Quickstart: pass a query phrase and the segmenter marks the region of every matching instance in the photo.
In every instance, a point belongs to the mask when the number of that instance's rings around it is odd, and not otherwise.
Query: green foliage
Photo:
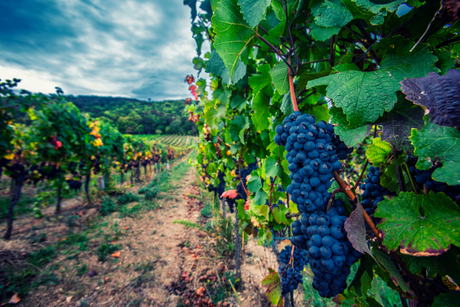
[[[128,204],[132,202],[136,202],[140,201],[140,197],[139,196],[134,194],[130,192],[126,192],[128,193],[122,195],[118,197],[118,204],[123,205],[124,205]]]
[[[392,250],[400,248],[402,253],[418,256],[429,256],[440,255],[449,249],[451,244],[460,246],[460,239],[453,229],[460,227],[460,212],[457,205],[447,196],[443,193],[435,193],[431,191],[428,195],[422,194],[417,195],[413,192],[400,192],[398,196],[381,202],[375,214],[375,216],[385,219],[379,226],[383,233],[385,246]]]
[[[460,131],[454,128],[428,123],[421,131],[414,129],[412,130],[412,134],[410,138],[415,148],[415,155],[419,156],[419,160],[417,163],[417,167],[423,170],[429,169],[431,167],[433,159],[438,158],[441,163],[443,163],[443,167],[436,169],[432,175],[433,179],[440,182],[445,182],[450,185],[458,185],[460,182],[460,155],[458,154],[460,151]]]
[[[110,197],[106,196],[104,196],[102,201],[101,203],[100,214],[104,216],[108,215],[111,213],[116,211],[117,207],[115,203]]]

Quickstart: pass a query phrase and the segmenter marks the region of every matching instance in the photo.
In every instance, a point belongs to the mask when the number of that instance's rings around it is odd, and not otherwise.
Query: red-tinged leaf
[[[344,227],[347,232],[347,236],[349,240],[353,247],[358,251],[362,253],[367,253],[372,256],[373,256],[367,244],[366,235],[366,231],[365,222],[362,210],[362,205],[358,202],[357,207],[350,215],[345,222]]]
[[[270,268],[269,269],[270,274],[263,279],[262,281],[262,285],[267,287],[266,294],[267,297],[273,305],[277,306],[280,302],[281,297],[281,285],[280,278],[277,272]]]
[[[221,196],[221,198],[229,198],[234,199],[236,198],[238,194],[237,195],[236,189],[234,190],[229,190],[224,192]]]
[[[121,253],[121,251],[118,251],[114,253],[113,252],[112,257],[117,258],[119,258]]]
[[[193,75],[187,75],[184,82],[189,84],[189,85],[193,83],[194,82],[194,78]]]

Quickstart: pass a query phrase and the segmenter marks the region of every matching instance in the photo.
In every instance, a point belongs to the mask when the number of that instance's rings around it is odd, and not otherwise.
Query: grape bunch
[[[313,286],[319,293],[323,297],[332,297],[344,291],[346,287],[346,280],[350,272],[350,266],[354,264],[360,257],[361,253],[353,249],[352,245],[348,240],[344,229],[344,225],[346,218],[345,213],[344,202],[337,198],[333,203],[333,205],[327,213],[321,211],[308,215],[302,215],[301,221],[296,221],[292,223],[294,239],[296,245],[307,250],[310,265],[314,274]]]
[[[285,295],[297,289],[299,284],[304,282],[301,273],[301,272],[308,263],[307,252],[296,247],[292,253],[293,246],[289,245],[284,248],[280,253],[279,258],[281,262],[285,264],[285,266],[282,266],[279,271],[281,278],[282,295]]]
[[[333,171],[338,171],[342,169],[342,163],[338,160],[347,158],[347,153],[353,152],[353,148],[347,148],[346,146],[334,132],[333,126],[323,121],[316,122],[315,117],[308,114],[301,114],[298,110],[284,119],[283,124],[276,127],[275,143],[285,146],[288,152],[286,157],[289,164],[290,176],[293,181],[286,189],[291,196],[292,201],[297,204],[300,212],[305,213],[310,213],[317,210],[326,211],[326,203],[330,196],[327,190],[329,189],[332,183]]]
[[[280,253],[279,258],[281,262],[287,265],[291,266],[297,271],[302,271],[306,265],[308,265],[307,251],[297,248],[294,249],[294,253],[292,253],[292,250],[293,246],[291,245],[287,245]],[[291,254],[293,257],[292,262],[291,259]]]
[[[216,188],[214,185],[210,184],[208,187],[208,191],[216,193],[219,197],[223,194],[225,190],[225,186],[224,173],[219,170],[218,174],[218,178],[220,182],[218,186]]]
[[[303,282],[303,278],[301,274],[292,267],[283,266],[280,270],[281,278],[281,286],[282,294],[283,296],[287,294],[292,292],[297,289],[299,284]]]
[[[256,162],[249,164],[246,169],[241,169],[241,171],[237,169],[235,173],[236,173],[238,181],[241,176],[241,180],[236,189],[238,194],[238,195],[235,200],[237,200],[242,199],[247,200],[247,196],[245,190],[246,188],[247,190],[247,181],[246,177],[250,175],[252,171],[258,169],[257,160]]]
[[[439,164],[433,165],[429,170],[420,170],[411,165],[410,170],[411,174],[415,177],[415,181],[421,186],[425,185],[428,189],[433,191],[436,193],[440,192],[444,192],[448,196],[454,201],[460,203],[460,185],[452,186],[447,185],[447,184],[442,182],[438,182],[432,179],[432,175],[434,171],[443,165]]]
[[[363,184],[360,185],[361,190],[363,190],[362,199],[363,199],[361,203],[368,215],[373,215],[378,203],[384,199],[384,195],[388,195],[388,190],[384,187],[380,185],[380,177],[381,173],[379,167],[370,166],[368,175]],[[376,222],[375,218],[372,219]]]
[[[72,190],[76,191],[81,189],[82,185],[82,184],[81,180],[66,179],[66,181],[69,185],[69,188]]]

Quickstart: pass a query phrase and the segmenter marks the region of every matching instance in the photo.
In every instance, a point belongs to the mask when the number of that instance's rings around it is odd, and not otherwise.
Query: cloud
[[[0,79],[23,78],[21,87],[32,91],[53,92],[55,86],[61,87],[66,94],[121,96],[158,100],[189,97],[190,93],[183,81],[186,74],[195,73],[191,62],[196,53],[196,47],[190,31],[190,8],[183,5],[182,0],[78,0],[56,0],[52,1],[17,0],[0,2],[0,47],[2,54],[0,61]]]

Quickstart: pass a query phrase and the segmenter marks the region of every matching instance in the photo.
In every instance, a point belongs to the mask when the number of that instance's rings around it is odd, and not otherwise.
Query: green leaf
[[[262,281],[262,285],[266,287],[267,287],[266,294],[266,295],[270,301],[274,306],[278,306],[278,304],[281,298],[281,283],[280,278],[277,272],[270,268],[269,269],[270,274],[263,279]]]
[[[290,95],[290,90],[288,93],[284,95],[282,103],[280,108],[283,113],[287,115],[288,115],[294,112],[294,111],[291,98]]]
[[[246,106],[247,102],[248,101],[244,98],[238,95],[234,95],[232,98],[230,107],[233,109],[237,108],[236,109],[240,112]]]
[[[433,278],[437,276],[443,277],[448,275],[458,284],[460,281],[460,265],[458,260],[460,248],[453,246],[450,250],[443,254],[438,256],[426,257],[418,257],[403,255],[402,258],[404,262],[410,270],[412,272],[415,274],[421,274],[424,270],[429,278]]]
[[[399,183],[397,176],[396,169],[393,164],[391,164],[386,167],[385,168],[384,172],[381,173],[380,180],[380,184],[391,192],[396,192],[397,194],[400,192]]]
[[[272,212],[275,220],[276,220],[277,223],[282,224],[288,224],[288,222],[285,215],[287,212],[287,208],[283,206],[279,207],[281,208],[274,208]]]
[[[385,252],[378,248],[377,244],[373,244],[372,252],[378,264],[389,274],[391,279],[395,285],[399,287],[405,292],[415,295],[406,283],[401,275],[392,258]],[[380,207],[380,202],[379,205]]]
[[[240,220],[244,220],[246,217],[244,206],[245,203],[243,199],[243,201],[239,200],[238,203],[237,207],[238,209],[238,217]]]
[[[326,0],[320,7],[315,15],[315,24],[321,27],[331,28],[336,28],[340,29],[353,19],[353,15],[350,12],[340,1],[334,2]]]
[[[246,62],[252,44],[255,37],[255,33],[244,19],[237,4],[237,0],[221,0],[218,5],[218,7],[212,19],[212,23],[216,34],[214,44],[214,46],[225,64],[229,72],[230,78],[232,78],[238,66],[238,60],[241,56],[242,61]]]
[[[255,95],[253,102],[253,109],[254,113],[252,115],[252,121],[257,131],[261,131],[265,130],[269,127],[270,123],[269,119],[270,117],[270,108],[269,97],[264,91],[260,91],[259,93]]]
[[[249,79],[249,84],[253,90],[253,94],[255,95],[264,88],[268,86],[271,86],[271,77],[269,71],[270,73],[270,67],[267,63],[258,67],[258,74],[253,74]]]
[[[434,49],[434,54],[438,57],[438,61],[435,65],[441,70],[441,74],[443,75],[447,73],[447,71],[455,67],[456,62],[455,58],[452,57],[453,53],[450,51],[441,52],[439,49]]]
[[[361,292],[364,297],[367,297],[368,295],[368,290],[371,290],[372,280],[371,276],[369,276],[368,272],[364,272],[362,276],[361,277]]]
[[[282,61],[271,69],[270,72],[271,78],[272,76],[273,83],[276,89],[280,95],[287,94],[289,91],[288,66]]]
[[[435,297],[435,299],[431,307],[457,307],[460,300],[460,294],[457,292],[459,291],[455,291],[451,293],[443,293]]]
[[[247,117],[243,115],[237,115],[231,123],[230,130],[230,134],[233,141],[239,141],[244,144],[245,144],[244,137],[244,132],[250,127],[249,124]]]
[[[280,165],[277,165],[277,162],[278,158],[273,156],[269,156],[265,161],[265,172],[267,176],[274,177],[279,175]]]
[[[369,134],[370,126],[366,125],[352,129],[347,129],[348,123],[346,118],[341,109],[336,107],[332,107],[329,112],[332,116],[332,121],[331,119],[332,124],[338,124],[334,127],[334,131],[340,138],[348,147],[353,147],[362,142]]]
[[[267,193],[265,191],[261,190],[257,191],[255,196],[252,201],[254,202],[254,205],[258,206],[265,205],[267,196]]]
[[[259,23],[265,16],[266,9],[270,4],[271,0],[238,0],[238,4],[240,5],[244,18],[252,28],[256,27]]]
[[[384,163],[388,158],[392,151],[392,149],[391,144],[385,141],[382,141],[380,137],[376,137],[378,138],[374,138],[372,143],[365,152],[366,156],[373,165],[378,165],[376,164]]]
[[[249,191],[255,193],[260,190],[262,186],[261,181],[259,176],[256,176],[251,174],[251,176],[247,184],[247,189],[248,187]]]
[[[260,211],[261,215],[263,215],[268,222],[269,220],[269,218],[270,210],[268,205],[265,204],[260,206]]]
[[[329,113],[329,109],[327,105],[325,104],[323,105],[318,105],[310,106],[307,108],[302,108],[302,111],[304,111],[309,114],[315,116],[317,122],[321,120],[328,122],[329,122],[330,117]]]
[[[206,71],[207,72],[217,76],[221,77],[223,84],[227,85],[231,85],[232,83],[236,83],[245,76],[246,72],[246,65],[239,58],[235,72],[232,79],[230,79],[229,73],[223,61],[215,49],[211,53],[210,59],[207,64]]]
[[[415,195],[413,192],[401,192],[398,196],[388,200],[381,201],[374,215],[384,219],[379,225],[384,235],[384,244],[391,250],[396,250],[398,247],[402,253],[416,256],[434,256],[442,254],[449,249],[451,244],[458,246],[460,245],[460,237],[455,230],[460,228],[460,212],[456,204],[447,196],[443,193],[435,193],[431,190],[428,195],[424,194]]]
[[[454,186],[460,184],[460,132],[454,128],[428,123],[423,129],[419,131],[415,129],[412,130],[412,135],[410,138],[415,148],[415,155],[419,157],[419,161],[417,163],[417,168],[425,170],[431,167],[431,162],[438,158],[443,165],[441,168],[437,168],[432,174],[432,178],[439,182],[445,182],[449,185]]]
[[[334,35],[336,35],[340,32],[341,28],[328,28],[319,26],[315,24],[311,24],[311,34],[314,39],[318,41],[325,41],[330,38]]]
[[[416,52],[410,53],[387,54],[381,62],[381,69],[373,72],[349,71],[345,71],[315,80],[308,82],[308,88],[320,85],[328,85],[327,90],[327,94],[334,102],[335,106],[343,109],[349,123],[349,128],[356,128],[362,126],[367,123],[374,123],[386,111],[391,111],[397,101],[396,91],[400,90],[400,81],[407,77],[416,78],[424,76],[430,71],[434,69],[433,65],[437,58],[429,52],[428,48],[425,47],[420,49]]]

